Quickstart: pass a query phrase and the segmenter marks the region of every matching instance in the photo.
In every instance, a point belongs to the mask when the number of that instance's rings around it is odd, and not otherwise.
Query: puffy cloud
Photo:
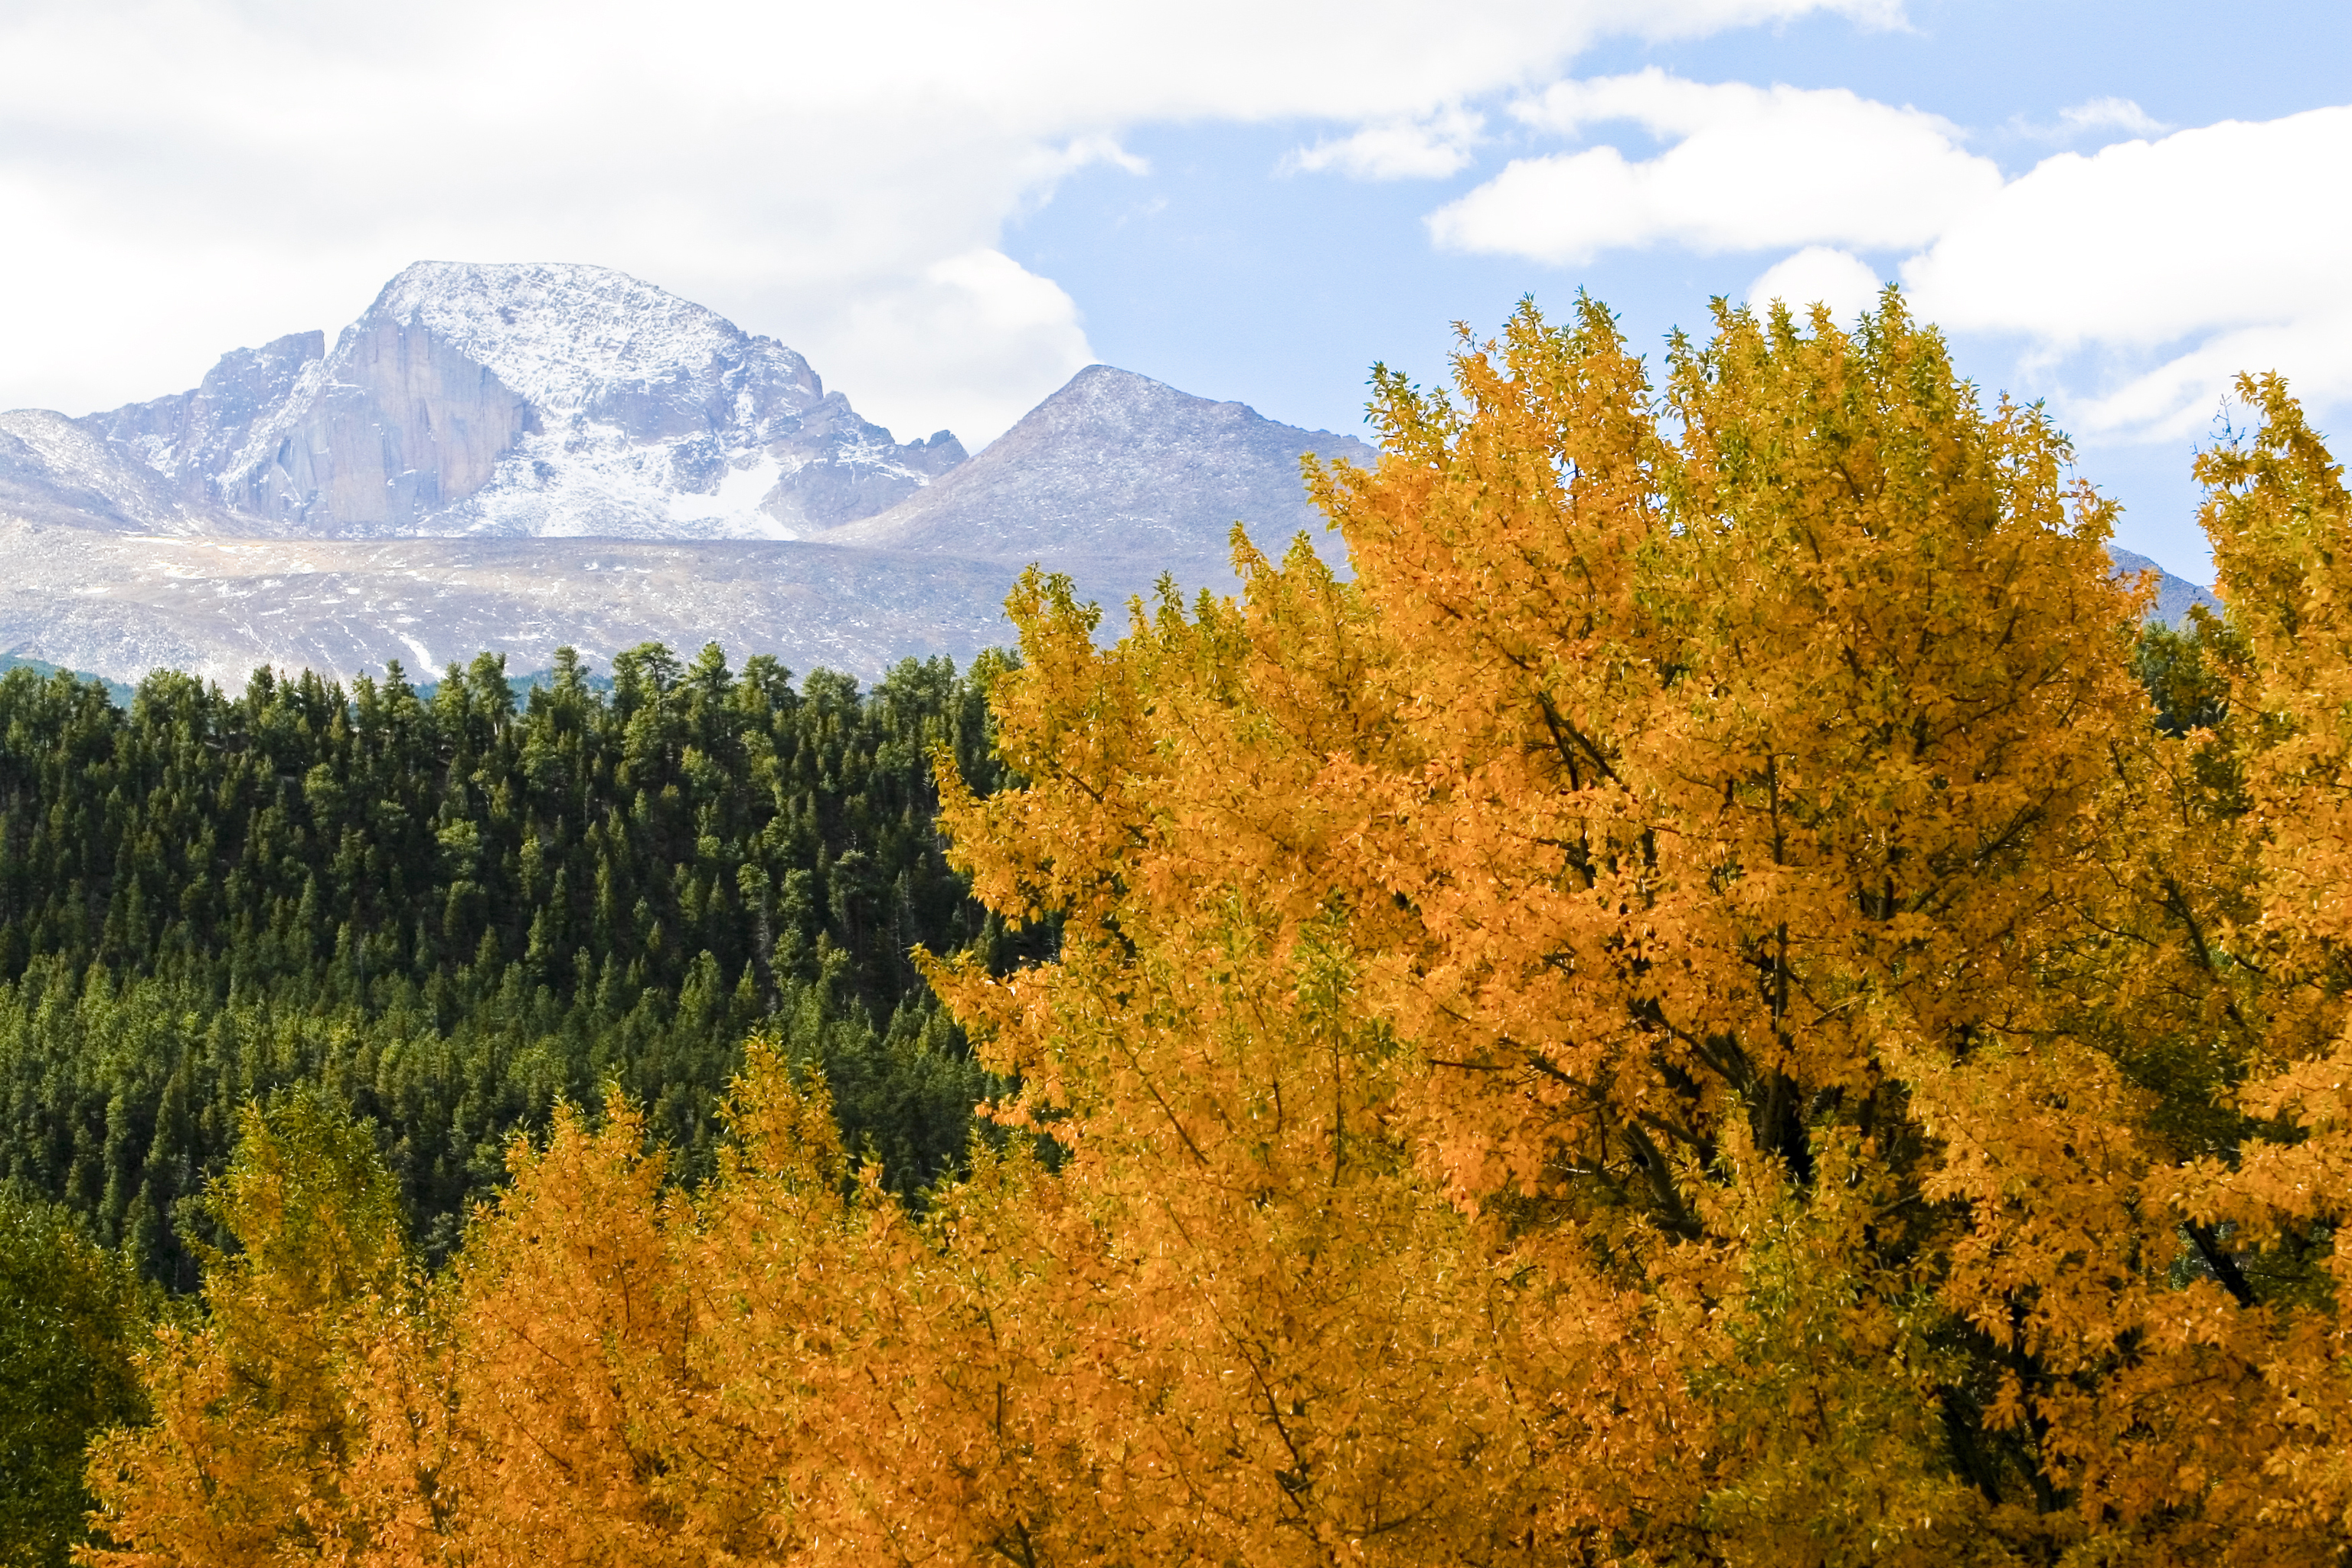
[[[2321,399],[2352,395],[2352,311],[2343,282],[2352,272],[2352,212],[2337,195],[2352,168],[2352,108],[2330,108],[2261,123],[2230,122],[2047,159],[1969,214],[1901,269],[1921,312],[1956,329],[2021,335],[2059,354],[2091,346],[2153,363],[2081,406],[2094,426],[2168,435],[2189,432],[2210,416],[2235,370],[2279,368]]]
[[[1333,142],[1330,168],[1381,174],[1446,157],[1444,106],[1539,85],[1602,36],[1681,37],[1827,10],[1873,23],[1899,19],[1894,0],[1468,0],[1439,10],[1410,0],[1147,0],[1114,7],[1071,0],[912,0],[883,10],[796,0],[672,0],[656,15],[626,0],[18,0],[0,13],[0,201],[12,242],[0,256],[0,401],[86,408],[185,386],[226,346],[351,319],[377,282],[415,258],[588,259],[623,267],[800,345],[874,417],[907,431],[958,420],[968,439],[986,438],[1090,356],[1067,300],[988,260],[1008,219],[1087,162],[1124,161],[1120,134],[1149,122],[1303,119],[1387,131]],[[919,342],[924,323],[972,335],[950,351]],[[923,355],[940,353],[962,368],[926,380]]]
[[[1485,123],[1483,116],[1454,107],[1421,121],[1401,121],[1369,126],[1346,138],[1322,141],[1291,154],[1284,163],[1285,172],[1313,173],[1335,171],[1360,179],[1446,178],[1468,165]]]
[[[2352,210],[2339,196],[2352,168],[2352,107],[2323,109],[2255,125],[2231,120],[2152,141],[2125,141],[2087,156],[2063,152],[2041,163],[1950,229],[1902,273],[1923,303],[1956,327],[2017,330],[2067,346],[2089,339],[2150,345],[2210,329],[2282,322],[2341,295],[2352,258]]]
[[[1771,267],[1748,288],[1746,298],[1759,308],[1777,300],[1801,314],[1815,302],[1827,306],[1833,317],[1844,321],[1874,306],[1884,283],[1869,265],[1849,253],[1826,247],[1814,246],[1804,248]]]
[[[1669,244],[1709,253],[1822,244],[1873,248],[1908,248],[1941,235],[1959,215],[2000,191],[1999,167],[1960,148],[1957,129],[1934,115],[1871,101],[1846,90],[1696,83],[1651,68],[1636,75],[1559,84],[1519,109],[1519,117],[1538,129],[1572,133],[1609,121],[1629,121],[1673,144],[1653,158],[1631,161],[1613,145],[1513,161],[1499,175],[1430,216],[1432,236],[1444,247],[1560,263],[1588,260],[1608,249]]]
[[[2060,110],[2060,123],[2070,132],[2094,132],[2107,130],[2118,130],[2136,136],[2159,135],[2170,128],[2154,119],[2132,100],[2109,96],[2092,100]]]
[[[1033,397],[1008,415],[997,390],[1005,384],[1050,390],[1093,359],[1074,303],[1060,287],[992,249],[978,249],[941,260],[892,289],[868,283],[844,310],[808,312],[813,325],[796,342],[817,366],[853,361],[861,368],[859,382],[841,384],[860,406],[919,406],[936,411],[923,428],[897,431],[904,438],[944,427],[985,437],[1026,409]]]
[[[2107,95],[2062,109],[2053,121],[2039,121],[2022,114],[2011,118],[2001,129],[2009,136],[2023,142],[2057,145],[2074,145],[2091,141],[2108,142],[2123,137],[2151,137],[2162,134],[2173,128],[2155,119],[2133,100]]]
[[[2175,437],[2200,434],[2216,414],[2234,402],[2234,382],[2241,374],[2276,371],[2286,375],[2296,394],[2313,406],[2342,403],[2352,396],[2352,308],[2320,309],[2289,324],[2222,332],[2106,390],[2076,398],[2069,408],[2077,426],[2087,433],[2132,438]]]
[[[1554,262],[1582,262],[1610,249],[1675,246],[1706,253],[1791,249],[1749,287],[1751,300],[1824,300],[1843,316],[1868,300],[1878,275],[1853,251],[1912,252],[1897,269],[1917,311],[1948,328],[2022,341],[2021,374],[2042,382],[2077,430],[2129,439],[2180,437],[2206,423],[2240,370],[2280,369],[2317,403],[2352,397],[2352,209],[2336,195],[2352,171],[2352,106],[2169,132],[2128,100],[2100,99],[2063,110],[2055,136],[2124,131],[2134,135],[2090,153],[2057,153],[2011,180],[1962,145],[1961,132],[1934,116],[1834,91],[1696,83],[1655,72],[1557,85],[1518,105],[1517,116],[1535,131],[1576,136],[1621,122],[1666,144],[1638,160],[1608,144],[1520,160],[1427,220],[1439,245]]]

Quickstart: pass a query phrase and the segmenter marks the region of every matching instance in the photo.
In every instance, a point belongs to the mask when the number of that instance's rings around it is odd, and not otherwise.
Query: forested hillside
[[[719,1132],[710,1112],[754,1024],[771,1020],[797,1057],[823,1068],[854,1146],[869,1141],[900,1187],[929,1182],[961,1151],[983,1078],[912,966],[912,946],[1004,953],[1002,931],[941,858],[928,748],[943,745],[980,788],[992,786],[982,672],[961,679],[943,661],[902,664],[869,693],[824,670],[794,684],[771,658],[731,671],[715,646],[689,664],[650,645],[620,657],[605,693],[566,655],[548,683],[517,697],[499,658],[485,655],[420,698],[397,670],[351,689],[261,672],[236,696],[169,672],[151,676],[123,710],[96,685],[17,669],[0,679],[0,1175],[86,1215],[94,1235],[174,1289],[195,1283],[190,1240],[205,1224],[188,1203],[224,1165],[244,1106],[308,1084],[375,1124],[413,1230],[436,1257],[452,1244],[464,1206],[499,1178],[508,1135],[541,1123],[558,1099],[594,1104],[609,1082],[648,1108],[658,1133],[700,1169]]]

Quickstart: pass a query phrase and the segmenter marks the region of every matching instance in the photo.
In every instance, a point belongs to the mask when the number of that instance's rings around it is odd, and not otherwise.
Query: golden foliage
[[[1301,543],[1276,564],[1235,537],[1245,597],[1140,607],[1113,647],[1066,583],[1031,573],[1013,597],[1024,662],[992,687],[1001,754],[1026,785],[976,799],[942,767],[943,821],[982,900],[1012,918],[1061,922],[1057,959],[1008,974],[930,960],[931,980],[1018,1092],[963,1174],[910,1210],[843,1154],[822,1090],[754,1041],[717,1176],[678,1190],[627,1105],[562,1117],[437,1281],[413,1274],[346,1162],[313,1219],[268,1197],[273,1131],[257,1125],[228,1194],[243,1253],[215,1268],[208,1328],[163,1342],[149,1365],[157,1425],[110,1437],[92,1468],[113,1550],[91,1563],[2337,1563],[2352,1542],[2352,1421],[2334,1241],[2352,1175],[2351,918],[2352,504],[2283,385],[2249,383],[2263,430],[2201,460],[2231,622],[2199,642],[2229,700],[2214,723],[2167,734],[2134,668],[2143,594],[2109,577],[2109,515],[2037,408],[1980,404],[1892,291],[1857,330],[1724,310],[1706,345],[1676,341],[1657,386],[1597,304],[1556,329],[1525,308],[1441,396],[1380,374],[1381,464],[1310,475],[1356,571],[1340,580]]]

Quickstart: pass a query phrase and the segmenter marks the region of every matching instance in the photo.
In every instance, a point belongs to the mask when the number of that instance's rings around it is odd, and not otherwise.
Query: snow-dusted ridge
[[[389,281],[368,314],[436,333],[497,376],[506,386],[542,409],[577,412],[590,409],[613,390],[724,373],[719,363],[751,343],[768,346],[789,366],[796,387],[811,403],[824,396],[821,384],[802,357],[767,339],[751,339],[716,312],[615,269],[578,264],[484,265],[421,260]]]
[[[1304,490],[1300,457],[1371,465],[1378,450],[1355,437],[1280,425],[1242,404],[1199,397],[1132,372],[1097,363],[1085,368],[970,461],[889,510],[835,530],[831,542],[1024,563],[1032,560],[1094,563],[1099,583],[1081,575],[1080,588],[1117,595],[1150,587],[1160,571],[1230,587],[1230,528],[1241,521],[1257,545],[1276,554],[1300,531],[1344,569],[1345,549]]]
[[[162,474],[126,455],[80,424],[51,410],[26,409],[0,414],[0,511],[100,529],[147,530],[176,534],[205,532],[226,521],[215,510],[188,502]]]

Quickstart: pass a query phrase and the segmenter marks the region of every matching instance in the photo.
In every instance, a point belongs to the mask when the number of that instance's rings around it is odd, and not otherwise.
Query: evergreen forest
[[[425,695],[391,670],[352,687],[259,670],[240,695],[158,671],[120,707],[96,684],[21,669],[0,676],[0,1178],[82,1216],[90,1236],[169,1289],[193,1289],[206,1222],[194,1200],[225,1166],[243,1107],[313,1088],[375,1127],[411,1228],[433,1258],[447,1252],[468,1205],[500,1178],[508,1138],[544,1125],[555,1103],[598,1104],[608,1085],[642,1102],[692,1170],[706,1167],[719,1131],[712,1113],[753,1026],[766,1024],[825,1076],[853,1145],[872,1148],[900,1191],[919,1190],[961,1155],[985,1076],[912,966],[911,950],[1013,952],[941,856],[929,749],[943,745],[983,788],[994,780],[982,679],[908,661],[869,691],[827,670],[795,684],[771,658],[731,671],[715,646],[690,663],[651,645],[618,656],[611,680],[592,682],[567,650],[546,682],[516,693],[497,655],[454,668]]]

